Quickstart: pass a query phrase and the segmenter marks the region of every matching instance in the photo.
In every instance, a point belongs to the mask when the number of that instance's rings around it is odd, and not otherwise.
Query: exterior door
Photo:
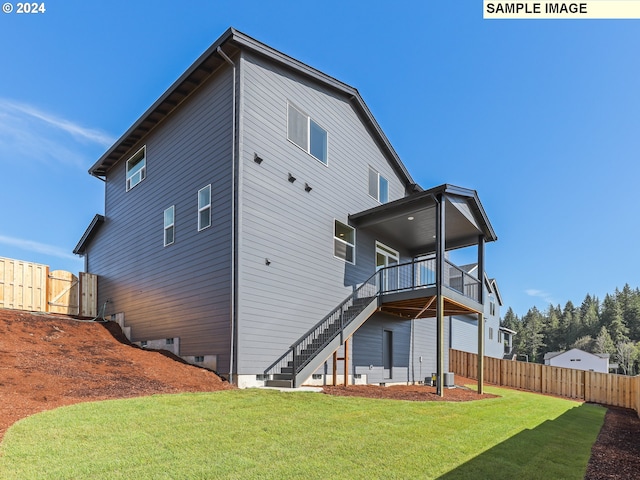
[[[398,265],[399,261],[399,256],[398,252],[377,241],[376,243],[376,271],[377,271],[386,267],[392,267]],[[384,291],[391,291],[399,289],[399,271],[396,269],[385,270],[382,276],[380,288]]]
[[[383,379],[392,379],[393,357],[393,332],[388,330],[383,330]]]

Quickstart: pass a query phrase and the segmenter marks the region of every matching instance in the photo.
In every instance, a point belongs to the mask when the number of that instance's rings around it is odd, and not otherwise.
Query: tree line
[[[581,305],[577,307],[569,300],[564,307],[551,305],[543,312],[536,307],[531,307],[521,319],[509,308],[502,320],[502,325],[517,332],[513,340],[514,354],[528,356],[529,361],[543,363],[545,353],[562,351],[577,348],[593,353],[607,353],[611,355],[611,362],[619,363],[619,373],[634,375],[638,370],[640,359],[640,288],[632,289],[627,283],[620,291],[617,287],[613,294],[607,294],[601,303],[597,297],[587,294]]]

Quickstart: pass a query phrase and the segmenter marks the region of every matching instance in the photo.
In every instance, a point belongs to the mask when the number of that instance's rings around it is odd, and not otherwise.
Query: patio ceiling
[[[360,229],[367,229],[373,231],[399,246],[403,246],[414,256],[434,252],[436,243],[436,228],[437,198],[443,198],[445,207],[445,249],[449,250],[478,244],[479,236],[483,235],[486,242],[495,241],[497,238],[475,191],[449,185],[442,185],[365,211],[350,215],[349,219],[352,225]]]

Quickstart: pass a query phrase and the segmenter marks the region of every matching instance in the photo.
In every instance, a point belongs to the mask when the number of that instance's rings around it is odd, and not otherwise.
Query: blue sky
[[[445,183],[476,189],[500,240],[487,246],[487,271],[498,280],[505,304],[521,316],[534,304],[540,308],[570,300],[579,304],[587,293],[601,297],[628,282],[634,288],[640,285],[639,225],[640,79],[640,20],[482,20],[482,1],[435,2],[343,1],[306,2],[282,1],[112,1],[49,0],[44,14],[0,14],[0,256],[33,261],[76,272],[83,269],[83,262],[71,252],[95,213],[104,212],[103,183],[87,174],[87,169],[180,75],[229,25],[358,89],[415,180],[426,188]]]

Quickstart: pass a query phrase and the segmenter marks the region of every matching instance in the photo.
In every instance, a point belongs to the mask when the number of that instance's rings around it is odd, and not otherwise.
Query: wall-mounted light
[[[254,162],[258,164],[261,164],[263,161],[263,159],[256,153],[254,153]]]
[[[288,181],[292,183],[294,183],[296,181],[296,177],[295,177],[290,173],[288,173]]]
[[[267,258],[265,258],[265,265],[269,266],[271,263],[271,261]]]
[[[406,218],[410,221],[414,220],[414,217],[412,216],[410,216]]]
[[[306,192],[310,192],[312,189],[312,187],[307,183],[305,183],[305,190]]]

